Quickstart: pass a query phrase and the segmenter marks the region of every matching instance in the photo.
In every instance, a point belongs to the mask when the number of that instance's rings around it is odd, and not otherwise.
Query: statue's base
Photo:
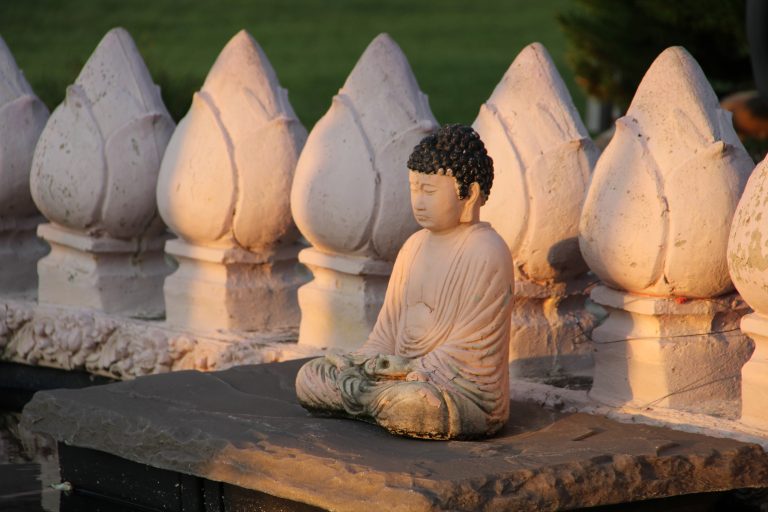
[[[586,276],[578,280],[546,286],[527,281],[515,281],[515,294],[511,317],[510,346],[510,374],[515,378],[529,379],[568,386],[588,386],[592,378],[594,345],[588,335],[606,314],[600,309],[588,304],[588,288],[595,278]]]
[[[353,350],[365,342],[374,326],[382,305],[392,267],[392,263],[366,258],[325,253],[309,247],[299,253],[299,260],[312,271],[314,279],[299,289],[298,298],[302,313],[299,334],[299,344],[307,346]]]
[[[50,435],[67,445],[62,458],[62,476],[73,485],[73,496],[105,495],[119,501],[168,497],[172,502],[165,510],[220,510],[227,491],[248,489],[295,502],[290,508],[282,500],[273,501],[289,510],[310,510],[305,504],[341,511],[376,510],[561,510],[731,489],[765,486],[768,479],[768,455],[757,445],[637,424],[622,424],[596,415],[560,413],[529,403],[511,402],[511,421],[498,436],[485,441],[465,442],[420,441],[392,436],[376,426],[359,421],[312,417],[297,404],[293,383],[302,361],[275,364],[239,367],[216,373],[183,372],[144,377],[132,381],[75,391],[61,390],[37,393],[24,410],[23,427]],[[142,465],[120,485],[121,459]],[[88,458],[82,460],[75,449],[86,448]]]
[[[712,415],[724,418],[738,418],[740,413],[741,368],[753,352],[752,342],[738,330],[740,318],[749,311],[748,306],[735,294],[708,299],[685,299],[649,297],[598,286],[591,291],[591,300],[605,308],[609,313],[608,318],[591,332],[595,346],[594,382],[589,396],[599,402],[618,407],[628,405],[642,409],[658,407]]]
[[[38,260],[48,253],[48,246],[36,234],[37,225],[46,220],[42,217],[30,217],[21,219],[0,219],[0,288],[5,294],[30,292],[34,293],[38,285],[37,266]]]
[[[742,412],[741,421],[745,424],[768,432],[768,318],[758,313],[754,313],[743,317],[741,321],[741,330],[755,342],[755,350],[752,356],[742,369]]]
[[[39,287],[38,300],[43,303],[94,309],[104,312],[142,318],[161,317],[164,312],[162,288],[164,278],[173,270],[166,264],[163,248],[166,237],[141,240],[121,240],[108,237],[93,237],[52,224],[40,224],[37,234],[51,245],[51,253],[38,262]]]
[[[299,324],[300,313],[296,296],[298,287],[308,280],[307,272],[297,271],[298,263],[296,257],[301,247],[297,245],[280,248],[270,253],[254,253],[238,248],[219,248],[198,246],[176,239],[167,241],[165,251],[179,262],[179,268],[165,280],[164,289],[166,313],[166,320],[169,325],[197,331],[258,331],[296,329]]]

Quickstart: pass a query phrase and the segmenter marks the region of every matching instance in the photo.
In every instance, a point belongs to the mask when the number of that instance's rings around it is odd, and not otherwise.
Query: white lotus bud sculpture
[[[0,190],[0,219],[19,218],[37,215],[37,211],[29,191],[29,175],[35,146],[48,118],[48,109],[35,95],[15,61],[4,41],[0,37],[0,179],[2,183]]]
[[[313,128],[299,160],[291,195],[292,212],[298,228],[313,247],[301,253],[300,258],[313,272],[316,279],[299,291],[302,319],[299,343],[323,346],[335,345],[349,347],[361,344],[370,331],[380,308],[392,262],[403,243],[419,227],[411,212],[408,182],[407,160],[413,148],[438,126],[429,108],[427,97],[421,92],[405,56],[395,42],[385,33],[374,39],[360,58],[328,111]]]
[[[719,108],[718,100],[698,65],[684,48],[674,47],[666,50],[655,60],[643,79],[625,116],[616,122],[616,132],[597,164],[581,217],[580,244],[583,256],[592,270],[608,285],[631,292],[662,296],[713,297],[733,290],[726,263],[726,247],[733,213],[747,179],[754,165],[735,133],[729,113]]]
[[[541,44],[535,42],[521,51],[489,98],[482,106],[474,125],[494,162],[494,184],[488,201],[481,212],[482,219],[490,222],[506,241],[511,251],[516,270],[516,278],[544,283],[555,280],[561,281],[587,271],[578,248],[578,228],[581,206],[598,153],[549,54]]]
[[[0,184],[0,282],[0,288],[6,291],[20,291],[37,286],[36,262],[45,252],[45,246],[39,242],[34,232],[41,219],[31,197],[29,184],[32,161],[35,146],[48,118],[48,109],[33,92],[4,41],[0,37]]]
[[[159,88],[154,84],[138,51],[129,34],[119,27],[107,33],[85,65],[74,84],[68,87],[65,100],[52,114],[36,150],[32,178],[32,196],[45,217],[55,224],[96,235],[102,234],[119,239],[130,239],[146,235],[148,230],[161,231],[154,195],[160,162],[174,125],[161,99]]]
[[[728,259],[730,274],[735,285],[741,295],[757,313],[768,317],[768,158],[757,165],[750,177],[735,213],[731,229],[728,250]]]
[[[741,330],[754,341],[755,351],[742,369],[741,403],[741,421],[746,424],[768,432],[768,409],[766,405],[768,398],[768,156],[756,168],[749,179],[735,213],[731,230],[728,249],[728,263],[731,276],[738,291],[755,312],[744,317],[740,325]]]
[[[596,400],[615,405],[629,404],[642,409],[659,407],[736,418],[740,401],[741,369],[753,350],[750,342],[738,330],[739,319],[748,310],[735,295],[724,295],[733,289],[727,266],[727,246],[731,220],[753,164],[732,128],[730,114],[721,109],[712,88],[694,59],[684,48],[671,47],[656,58],[643,79],[625,116],[617,121],[615,134],[597,163],[581,217],[580,245],[586,261],[607,286],[594,287],[590,299],[608,309],[609,319],[591,332],[596,347],[594,379],[590,395]]]
[[[297,236],[291,216],[289,198],[295,165],[306,138],[306,130],[299,121],[288,100],[287,91],[280,87],[275,71],[256,41],[246,31],[240,31],[224,48],[209,73],[201,90],[194,94],[191,110],[180,123],[169,144],[162,168],[157,192],[161,215],[172,230],[188,242],[204,245],[235,246],[254,251],[269,249],[276,244],[292,242]]]
[[[124,29],[116,28],[105,35],[73,84],[67,88],[66,99],[53,112],[41,136],[35,152],[31,180],[31,192],[36,205],[51,223],[40,227],[39,234],[53,245],[52,255],[41,261],[40,298],[47,302],[87,305],[108,311],[131,311],[148,307],[147,315],[162,312],[162,296],[157,297],[157,278],[168,273],[161,256],[156,250],[163,242],[157,238],[164,230],[155,202],[155,191],[160,163],[174,124],[162,101],[159,88],[155,85],[131,37]],[[107,263],[108,256],[135,253],[154,251],[154,257],[133,257],[131,263]],[[63,253],[57,254],[57,244],[79,249],[90,263],[76,262]],[[107,286],[114,288],[123,279],[132,290],[102,290]],[[73,293],[72,287],[91,290],[85,294]],[[95,259],[92,253],[105,253]],[[71,272],[62,267],[72,266]]]
[[[294,112],[270,62],[256,41],[246,31],[241,31],[228,42],[211,69],[201,90],[194,94],[191,108],[174,133],[163,160],[157,192],[160,213],[170,228],[184,240],[170,241],[165,249],[179,260],[181,269],[167,280],[165,290],[169,322],[203,328],[250,330],[299,326],[296,288],[307,280],[295,272],[297,248],[294,243],[298,235],[290,213],[290,194],[296,162],[306,139],[306,131]]]
[[[540,43],[532,43],[520,52],[481,109],[474,125],[494,162],[494,184],[488,201],[481,211],[481,218],[491,223],[502,236],[510,249],[515,269],[515,299],[511,319],[510,368],[514,376],[544,378],[553,372],[560,379],[564,373],[575,374],[588,372],[592,365],[592,345],[583,334],[594,322],[594,316],[584,308],[586,282],[582,276],[587,269],[578,247],[578,226],[582,204],[598,153],[547,50]]]
[[[292,195],[293,215],[302,233],[315,248],[326,252],[361,256],[392,262],[402,244],[419,227],[411,213],[408,183],[407,159],[414,146],[425,136],[435,129],[437,124],[430,111],[427,98],[420,90],[404,54],[388,34],[381,34],[368,46],[329,109],[312,130],[298,165]]]

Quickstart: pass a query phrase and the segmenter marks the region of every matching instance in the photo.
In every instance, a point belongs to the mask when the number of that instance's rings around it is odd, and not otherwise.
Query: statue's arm
[[[408,239],[399,252],[394,264],[392,273],[389,280],[383,304],[375,325],[366,342],[352,354],[366,356],[370,358],[380,354],[394,354],[396,350],[396,341],[401,309],[401,304],[405,290],[405,284],[407,272],[413,258],[414,248],[414,236]]]

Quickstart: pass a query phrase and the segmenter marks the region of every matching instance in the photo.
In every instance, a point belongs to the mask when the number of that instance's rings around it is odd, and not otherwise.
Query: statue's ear
[[[460,221],[462,223],[477,222],[479,214],[479,209],[482,204],[482,193],[479,185],[477,182],[473,182],[469,188],[469,194],[465,201],[465,203],[461,214]]]

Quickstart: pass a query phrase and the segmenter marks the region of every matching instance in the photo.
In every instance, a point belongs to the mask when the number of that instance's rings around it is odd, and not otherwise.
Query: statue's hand
[[[428,382],[429,380],[428,376],[426,373],[416,370],[409,373],[406,377],[406,381]]]
[[[352,353],[346,353],[328,352],[325,356],[326,360],[335,366],[339,370],[343,370],[352,366],[358,366],[363,364],[368,358],[368,356],[364,356],[360,354]]]
[[[403,380],[413,370],[412,365],[413,360],[411,359],[395,355],[385,354],[381,354],[373,358],[367,360],[364,366],[364,371],[368,376],[389,379]]]
[[[339,370],[342,370],[350,366],[351,366],[351,360],[347,354],[339,353],[329,352],[325,354],[325,359]]]

